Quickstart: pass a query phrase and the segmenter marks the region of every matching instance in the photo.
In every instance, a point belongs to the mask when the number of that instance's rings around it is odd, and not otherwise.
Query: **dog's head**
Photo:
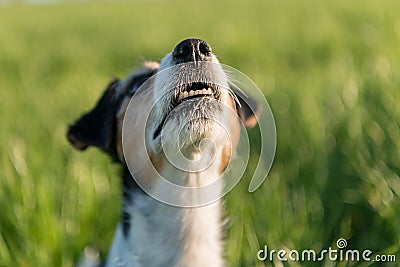
[[[203,139],[210,138],[220,142],[217,128],[223,126],[236,138],[238,138],[239,118],[245,126],[254,126],[257,122],[256,115],[260,110],[255,101],[251,99],[230,84],[228,77],[209,46],[205,41],[197,39],[188,39],[179,43],[173,50],[164,57],[159,65],[153,62],[145,63],[143,67],[125,80],[114,79],[107,87],[94,109],[82,116],[74,125],[70,126],[67,136],[72,145],[79,150],[83,150],[90,146],[98,147],[109,153],[112,158],[121,162],[125,161],[122,151],[122,123],[130,101],[133,95],[136,101],[130,104],[129,135],[135,135],[135,130],[147,117],[145,141],[148,145],[151,153],[155,154],[160,153],[160,145],[162,135],[171,140],[180,139],[183,146],[199,143]],[[232,116],[233,112],[239,116]],[[133,144],[132,151],[136,150]]]

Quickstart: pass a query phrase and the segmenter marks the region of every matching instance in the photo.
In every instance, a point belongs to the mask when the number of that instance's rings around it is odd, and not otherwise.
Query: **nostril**
[[[173,52],[173,56],[178,59],[184,59],[190,55],[191,53],[191,49],[190,44],[186,43],[181,43],[175,48]]]
[[[199,49],[200,53],[207,56],[210,55],[211,51],[212,52],[211,48],[206,42],[202,41],[201,42],[199,45]]]

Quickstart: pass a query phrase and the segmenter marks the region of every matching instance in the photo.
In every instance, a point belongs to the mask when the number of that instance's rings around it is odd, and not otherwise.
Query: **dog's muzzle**
[[[157,126],[152,138],[154,139],[158,137],[165,123],[170,119],[178,118],[180,122],[185,121],[191,121],[189,129],[195,130],[195,128],[208,128],[204,121],[213,118],[214,114],[221,110],[218,106],[224,89],[228,88],[227,82],[227,78],[215,56],[213,54],[210,45],[204,41],[199,39],[188,39],[179,43],[162,61],[160,70],[155,79],[155,96],[157,109],[162,111],[157,114],[161,120],[156,120]]]

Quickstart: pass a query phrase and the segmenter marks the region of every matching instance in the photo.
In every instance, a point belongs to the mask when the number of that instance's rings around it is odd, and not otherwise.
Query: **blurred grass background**
[[[321,249],[334,246],[338,238],[348,239],[348,249],[368,249],[380,254],[395,254],[400,262],[400,48],[400,1],[310,1],[255,1],[164,1],[62,3],[58,4],[0,4],[0,266],[72,266],[86,245],[93,244],[106,256],[119,214],[120,197],[118,167],[110,163],[108,158],[94,149],[78,154],[65,140],[66,126],[94,104],[112,75],[124,76],[144,60],[159,60],[181,40],[188,37],[199,37],[209,41],[221,61],[246,73],[263,91],[271,106],[276,120],[278,141],[276,158],[269,177],[258,191],[252,194],[247,192],[249,178],[245,179],[228,195],[226,203],[230,223],[226,233],[226,258],[231,266],[400,266],[395,263],[354,263],[338,262],[301,263],[259,262],[256,257],[256,252],[266,244],[271,249]]]

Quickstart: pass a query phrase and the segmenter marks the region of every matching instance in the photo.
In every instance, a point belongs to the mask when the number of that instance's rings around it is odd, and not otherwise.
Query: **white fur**
[[[167,266],[186,267],[217,267],[224,266],[222,251],[223,245],[221,236],[222,232],[221,225],[221,201],[219,200],[209,205],[195,208],[183,208],[170,206],[152,198],[145,194],[135,194],[133,201],[133,205],[126,210],[132,215],[130,231],[127,240],[122,234],[122,226],[118,226],[106,267],[122,266],[137,267],[163,267]],[[217,167],[219,161],[210,169],[201,173],[191,173],[176,178],[188,186],[196,186],[208,183],[219,175]],[[162,171],[163,175],[170,176],[176,169],[171,166]],[[153,190],[158,190],[156,183]],[[202,198],[201,194],[193,197]],[[222,183],[218,189],[222,190]]]

